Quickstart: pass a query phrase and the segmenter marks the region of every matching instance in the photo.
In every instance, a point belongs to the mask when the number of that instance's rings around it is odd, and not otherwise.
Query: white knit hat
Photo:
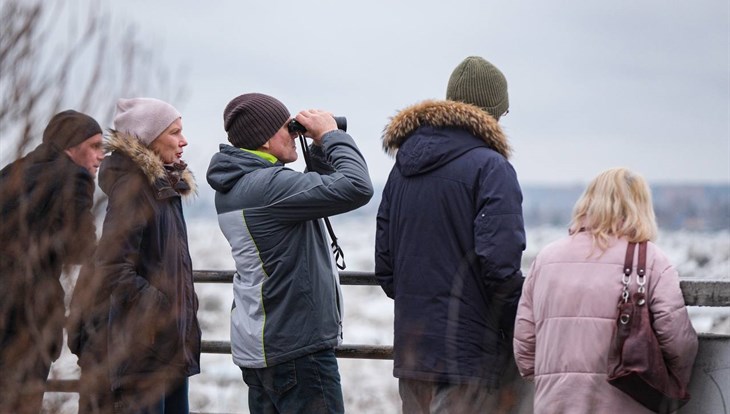
[[[126,99],[122,98],[117,101],[116,112],[114,119],[114,129],[120,132],[132,135],[139,139],[147,147],[177,119],[181,118],[181,114],[171,105],[163,101],[152,98],[138,98]]]

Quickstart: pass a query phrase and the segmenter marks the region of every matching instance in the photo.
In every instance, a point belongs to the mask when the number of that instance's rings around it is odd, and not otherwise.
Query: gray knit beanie
[[[230,101],[224,111],[224,128],[228,135],[228,140],[236,147],[248,149],[256,149],[268,141],[290,118],[290,114],[287,108],[278,100],[268,95],[257,93],[247,93],[239,96]]]
[[[448,83],[446,95],[446,99],[472,104],[481,108],[498,120],[509,109],[509,102],[506,78],[500,70],[485,59],[475,56],[470,56],[463,60],[454,70],[451,75]]]
[[[138,139],[147,147],[177,119],[181,118],[181,114],[171,105],[163,101],[152,98],[138,98],[126,99],[122,98],[117,101],[116,112],[114,119],[114,129],[120,132],[132,135]]]

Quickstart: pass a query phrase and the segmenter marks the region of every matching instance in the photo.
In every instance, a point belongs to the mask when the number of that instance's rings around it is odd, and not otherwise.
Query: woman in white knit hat
[[[183,134],[181,115],[171,104],[152,98],[119,99],[112,129],[106,143],[110,155],[102,162],[99,175],[99,186],[108,197],[108,205],[101,238],[95,259],[97,277],[108,291],[108,358],[111,387],[114,394],[114,411],[126,413],[188,413],[188,377],[200,372],[201,331],[196,316],[198,300],[194,290],[191,261],[181,199],[196,194],[195,182],[182,157],[187,141]]]

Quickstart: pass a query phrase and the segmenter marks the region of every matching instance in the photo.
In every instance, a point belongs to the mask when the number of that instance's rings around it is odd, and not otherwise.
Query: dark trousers
[[[41,411],[46,382],[50,369],[51,363],[48,357],[47,353],[39,352],[31,346],[23,355],[16,358],[0,356],[0,414],[39,414]]]
[[[457,414],[499,412],[495,410],[499,396],[494,390],[475,384],[456,384],[405,379],[399,379],[399,392],[401,397],[403,414]]]
[[[78,414],[111,414],[113,411],[113,396],[109,379],[109,370],[105,355],[99,355],[94,353],[90,350],[86,350],[79,358],[78,364],[81,369],[81,374],[79,384],[79,405]]]
[[[275,366],[257,369],[241,368],[244,382],[249,386],[249,410],[253,414],[339,413],[344,413],[344,404],[337,362],[333,348],[304,356]]]
[[[0,324],[1,328],[0,333],[0,414],[37,414],[41,412],[43,398],[52,361],[56,359],[60,353],[59,337],[63,320],[57,313],[47,312],[43,318],[39,318],[31,323],[25,322],[25,312],[21,309],[8,309],[5,314],[0,314]]]
[[[189,388],[187,377],[183,380],[174,382],[172,386],[166,388],[160,391],[157,396],[144,395],[145,400],[151,400],[155,402],[148,404],[144,404],[144,407],[139,407],[139,401],[141,397],[139,391],[127,392],[123,390],[118,390],[115,397],[114,410],[114,414],[189,414],[188,388]]]

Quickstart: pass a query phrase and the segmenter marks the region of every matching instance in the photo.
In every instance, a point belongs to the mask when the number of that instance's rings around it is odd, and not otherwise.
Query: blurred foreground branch
[[[61,0],[50,2],[39,0],[3,0],[0,10],[0,17],[3,23],[0,28],[0,137],[6,150],[0,156],[3,165],[25,153],[39,141],[43,129],[53,114],[65,109],[72,109],[92,115],[105,128],[110,126],[116,100],[121,97],[140,96],[151,96],[178,103],[184,94],[181,82],[175,82],[170,69],[155,59],[163,56],[161,44],[153,46],[136,26],[115,21],[104,3],[92,0]]]

